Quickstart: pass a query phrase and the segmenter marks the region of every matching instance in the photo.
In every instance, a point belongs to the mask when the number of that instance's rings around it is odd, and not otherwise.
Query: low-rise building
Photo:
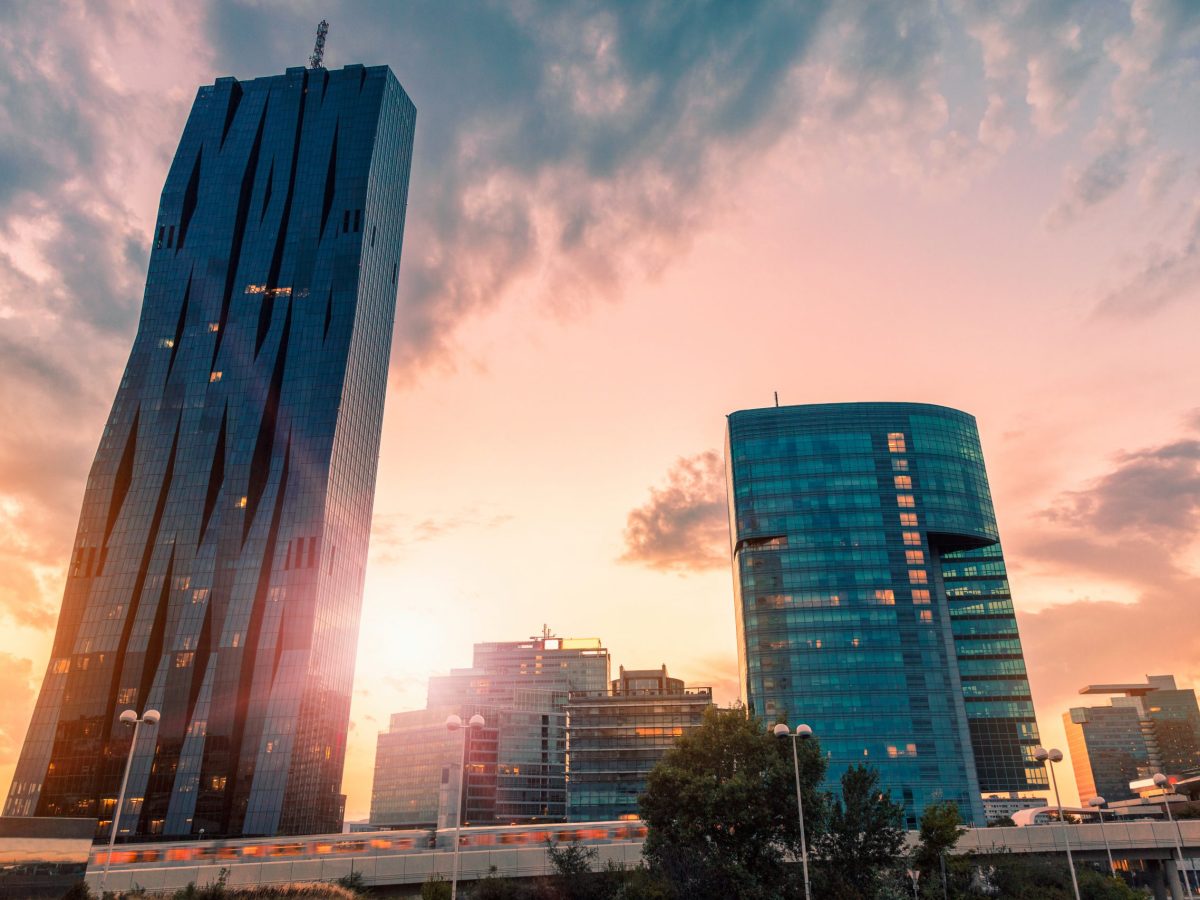
[[[607,691],[572,691],[568,708],[568,820],[573,821],[599,821],[638,817],[638,797],[644,792],[647,775],[681,736],[700,725],[706,708],[712,705],[712,690],[708,687],[685,688],[683,680],[669,677],[666,666],[653,670],[621,670]]]

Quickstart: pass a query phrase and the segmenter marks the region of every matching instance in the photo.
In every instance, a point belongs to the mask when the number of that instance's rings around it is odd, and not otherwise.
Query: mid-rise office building
[[[393,715],[390,730],[379,734],[372,796],[371,823],[383,827],[453,826],[456,812],[461,810],[463,824],[481,825],[565,820],[567,812],[567,702],[572,691],[602,692],[609,679],[609,654],[598,639],[556,638],[547,633],[527,641],[475,644],[473,666],[429,679],[427,710]],[[485,728],[448,733],[444,722],[451,713],[467,721],[476,713],[484,718]],[[459,794],[459,767],[465,751],[464,793]]]
[[[572,691],[568,708],[568,802],[567,817],[569,821],[605,821],[639,817],[638,799],[645,790],[647,775],[679,738],[700,725],[706,709],[713,705],[710,687],[685,687],[683,680],[669,677],[665,665],[655,670],[621,670],[608,691]]]
[[[388,68],[353,65],[338,71],[299,68],[247,82],[225,77],[199,89],[166,181],[153,233],[144,300],[136,338],[89,475],[51,656],[5,809],[7,815],[92,817],[108,835],[132,733],[117,720],[125,709],[162,711],[157,728],[141,728],[117,829],[120,836],[262,834],[337,831],[342,821],[341,781],[413,143],[415,108]]]
[[[848,403],[745,410],[729,415],[726,456],[741,683],[749,708],[769,722],[809,723],[829,756],[828,778],[832,787],[849,764],[872,764],[914,826],[925,805],[938,800],[956,801],[967,823],[985,824],[981,793],[1045,790],[1046,774],[1033,758],[1038,732],[976,424],[972,416],[946,407],[901,403]]]
[[[1146,683],[1098,684],[1081,688],[1080,694],[1111,696],[1110,706],[1074,707],[1063,715],[1074,772],[1082,802],[1098,795],[1112,801],[1132,799],[1137,793],[1131,782],[1148,779],[1156,773],[1175,775],[1194,769],[1200,764],[1200,710],[1194,690],[1178,688],[1173,675],[1148,676]]]

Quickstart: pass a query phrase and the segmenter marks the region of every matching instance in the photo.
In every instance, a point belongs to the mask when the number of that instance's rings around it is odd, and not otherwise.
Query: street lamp
[[[1191,880],[1184,864],[1181,836],[1178,824],[1174,818],[1170,807],[1170,803],[1165,797],[1167,793],[1174,793],[1174,789],[1167,776],[1162,773],[1158,773],[1153,776],[1154,783],[1164,791],[1164,805],[1168,819],[1175,827],[1176,833],[1176,847],[1179,858],[1180,875],[1184,882],[1186,897],[1192,897]]]
[[[1074,894],[1076,900],[1081,900],[1079,888],[1071,851],[1069,837],[1057,784],[1054,763],[1061,762],[1063,758],[1062,752],[1057,749],[1049,749],[1039,746],[1034,749],[1034,756],[1037,761],[1047,763],[1050,771],[1059,816],[1060,826],[1063,831],[1064,841]]]
[[[1103,796],[1095,796],[1088,800],[1088,805],[1096,809],[1099,816],[1102,835],[1104,840],[1107,855],[1110,866],[1110,871],[1113,878],[1118,878],[1116,871],[1107,834],[1104,825],[1103,808],[1107,802]]]
[[[807,851],[801,785],[798,756],[797,741],[810,739],[813,734],[812,728],[806,724],[797,725],[794,734],[785,722],[774,725],[773,734],[780,739],[791,738],[796,786],[796,792],[798,808],[805,894],[805,900],[811,900],[811,894],[807,858]]]
[[[467,731],[471,729],[482,729],[485,725],[485,721],[482,715],[476,714],[469,719],[468,723],[464,725],[460,716],[452,714],[446,719],[446,727],[451,732],[462,730],[463,734],[457,803],[458,808],[455,813],[455,826],[451,891],[451,900],[456,900],[459,869],[460,835],[462,812],[465,805],[464,789],[467,742]]]
[[[123,725],[133,725],[133,733],[111,824],[108,851],[100,885],[101,895],[105,889],[125,795],[132,762],[137,743],[139,731],[142,724],[153,726],[160,721],[160,712],[154,709],[149,709],[139,718],[135,710],[127,709],[120,714],[119,720]]]

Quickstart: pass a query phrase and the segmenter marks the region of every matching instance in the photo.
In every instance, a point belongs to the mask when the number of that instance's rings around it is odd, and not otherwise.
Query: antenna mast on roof
[[[317,69],[322,67],[325,44],[329,28],[329,23],[323,19],[319,24],[317,28],[315,43],[313,52],[309,60],[309,67],[313,69]]]

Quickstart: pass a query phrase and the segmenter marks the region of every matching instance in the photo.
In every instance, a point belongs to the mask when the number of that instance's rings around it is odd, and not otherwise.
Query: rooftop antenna
[[[313,52],[309,59],[309,67],[312,69],[322,68],[325,43],[329,28],[329,23],[323,18],[317,27],[315,43]]]
[[[779,400],[778,391],[775,391],[774,394],[775,407],[778,408],[779,406]]]

